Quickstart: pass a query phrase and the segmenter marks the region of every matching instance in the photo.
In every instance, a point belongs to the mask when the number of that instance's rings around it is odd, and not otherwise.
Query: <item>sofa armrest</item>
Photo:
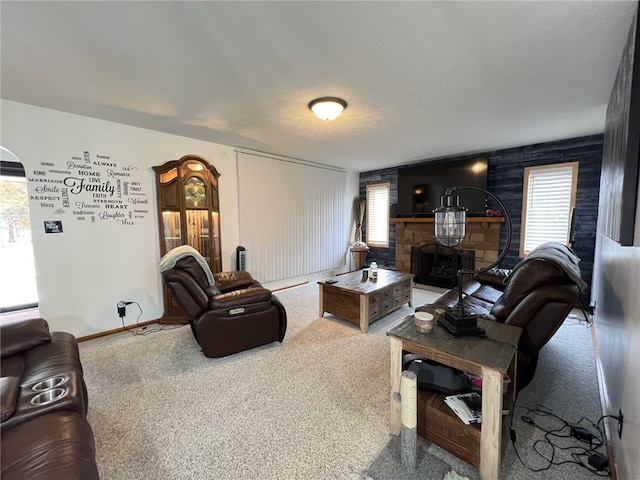
[[[222,309],[238,307],[248,304],[266,301],[271,299],[272,295],[271,291],[262,287],[254,287],[246,289],[236,290],[213,297],[210,302],[210,309]]]
[[[5,321],[0,326],[0,343],[1,359],[13,355],[50,341],[51,337],[48,324],[43,318],[33,318],[32,319],[13,321]]]
[[[506,280],[511,272],[511,270],[509,269],[492,268],[492,269],[483,272],[477,273],[474,277],[481,283],[490,285],[501,290],[505,290],[505,284]]]
[[[3,422],[11,417],[14,413],[16,409],[16,404],[19,392],[20,392],[20,378],[13,376],[0,378],[1,415],[1,422]]]
[[[256,282],[248,271],[231,271],[229,272],[225,272],[215,273],[214,276],[215,283],[222,293],[225,293],[234,290],[246,288],[252,286],[262,286],[257,282]]]

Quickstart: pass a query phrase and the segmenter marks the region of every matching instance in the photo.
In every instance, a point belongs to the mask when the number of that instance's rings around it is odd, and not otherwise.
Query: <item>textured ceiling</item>
[[[607,102],[636,2],[276,2],[13,2],[1,1],[1,97],[6,99],[194,138],[363,171],[436,157],[497,149],[602,132]],[[342,96],[349,104],[342,116],[329,124],[318,120],[307,108],[308,102],[319,96]]]

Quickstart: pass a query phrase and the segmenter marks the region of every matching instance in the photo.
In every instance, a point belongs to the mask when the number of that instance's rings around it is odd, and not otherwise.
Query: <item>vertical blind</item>
[[[267,282],[286,279],[332,269],[344,264],[349,235],[346,200],[346,171],[296,160],[238,149],[236,153],[237,166],[239,221],[239,237],[241,245],[247,249],[247,269],[258,281]]]
[[[521,256],[525,256],[540,244],[551,241],[559,242],[564,244],[568,243],[572,208],[575,204],[575,195],[577,184],[578,161],[557,165],[525,168],[525,180],[523,196],[523,233],[521,237]]]
[[[380,184],[368,185],[366,190],[367,200],[367,230],[366,243],[371,246],[384,247],[388,247],[389,225],[389,196],[390,184]]]

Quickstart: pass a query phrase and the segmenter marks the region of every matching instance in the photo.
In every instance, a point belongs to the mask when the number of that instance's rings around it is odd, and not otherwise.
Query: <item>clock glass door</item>
[[[183,244],[182,239],[182,234],[180,218],[180,211],[162,211],[162,224],[164,231],[165,253]]]
[[[205,259],[210,263],[209,223],[208,218],[209,214],[208,210],[198,210],[188,209],[186,211],[187,233],[187,243],[200,252]]]

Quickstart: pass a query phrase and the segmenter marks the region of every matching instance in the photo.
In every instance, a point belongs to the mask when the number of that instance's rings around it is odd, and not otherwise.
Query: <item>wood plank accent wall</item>
[[[520,260],[519,253],[522,201],[523,175],[525,167],[574,161],[580,162],[578,180],[576,206],[576,239],[573,248],[581,259],[582,276],[587,284],[591,285],[595,244],[603,145],[603,134],[588,136],[493,151],[476,153],[472,156],[488,156],[488,189],[502,200],[509,209],[513,222],[513,233],[511,247],[501,266],[505,268],[512,268]],[[397,204],[398,167],[390,168],[360,173],[360,194],[364,199],[367,184],[373,183],[390,182],[390,204]],[[380,265],[396,266],[396,240],[398,233],[396,223],[391,223],[389,248],[372,248],[365,262],[375,261]],[[501,228],[500,248],[505,245],[506,228]],[[588,303],[590,299],[590,287],[582,295],[583,302]],[[489,200],[488,209],[499,208]]]
[[[366,186],[369,184],[386,183],[390,183],[390,198],[389,200],[391,205],[397,204],[398,194],[398,167],[390,168],[360,173],[359,192],[361,198],[366,198]],[[368,255],[365,260],[366,264],[363,266],[368,267],[371,261],[376,261],[379,266],[395,266],[396,223],[391,222],[389,229],[389,248],[371,247]],[[366,214],[365,217],[365,225],[363,237],[366,236]],[[362,239],[366,242],[366,237]]]
[[[522,147],[493,152],[489,157],[488,178],[488,189],[503,201],[511,213],[513,228],[513,235],[511,247],[503,263],[504,268],[511,268],[520,261],[519,252],[522,206],[523,173],[525,167],[567,162],[578,161],[579,167],[575,214],[575,238],[573,249],[581,260],[580,266],[583,280],[589,285],[581,297],[585,304],[590,303],[590,288],[592,280],[600,185],[600,178],[603,150],[603,134]],[[500,244],[504,245],[506,235],[503,228]]]

